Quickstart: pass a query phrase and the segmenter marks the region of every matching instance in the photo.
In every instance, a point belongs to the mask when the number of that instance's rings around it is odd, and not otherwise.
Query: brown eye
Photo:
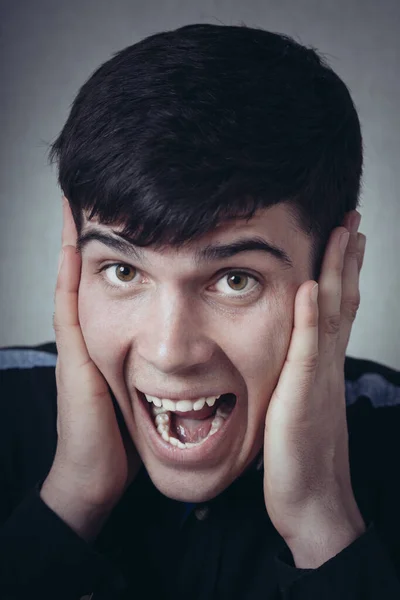
[[[229,287],[235,291],[241,291],[245,289],[248,282],[249,277],[247,275],[243,274],[231,274],[227,279]]]
[[[255,294],[257,290],[261,290],[261,286],[259,280],[254,276],[244,271],[233,271],[223,274],[222,278],[217,282],[216,287],[217,291],[221,292],[225,296],[233,299],[238,298],[243,298],[252,294]]]
[[[119,264],[114,266],[116,276],[120,281],[127,282],[131,282],[133,279],[135,275],[136,270],[133,268],[127,265],[121,264]]]

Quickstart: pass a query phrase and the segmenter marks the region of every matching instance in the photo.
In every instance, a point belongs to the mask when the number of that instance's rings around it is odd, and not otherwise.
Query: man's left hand
[[[315,568],[342,550],[365,531],[365,525],[353,494],[350,473],[346,411],[344,364],[346,351],[353,323],[360,303],[359,276],[363,260],[366,237],[357,233],[361,216],[356,210],[346,214],[343,226],[333,229],[325,252],[319,284],[317,301],[313,303],[309,295],[317,282],[309,280],[301,285],[296,294],[294,312],[294,325],[286,359],[266,414],[264,449],[264,492],[266,507],[272,523],[290,548],[297,567]],[[344,252],[340,248],[341,236],[350,231],[349,241]]]

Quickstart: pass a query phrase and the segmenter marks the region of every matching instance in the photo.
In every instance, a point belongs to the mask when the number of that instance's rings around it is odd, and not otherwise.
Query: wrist
[[[103,527],[113,508],[113,505],[102,505],[89,503],[77,494],[72,493],[73,490],[66,491],[60,488],[50,480],[46,479],[40,491],[40,497],[51,510],[58,516],[78,535],[87,542],[93,542]]]
[[[336,524],[331,523],[327,525],[315,523],[308,528],[308,534],[301,537],[293,538],[287,543],[292,555],[296,568],[309,568],[313,569],[317,568],[338,554],[352,543],[366,531],[366,527],[364,522],[361,518],[361,522],[354,523],[350,523],[343,521]]]

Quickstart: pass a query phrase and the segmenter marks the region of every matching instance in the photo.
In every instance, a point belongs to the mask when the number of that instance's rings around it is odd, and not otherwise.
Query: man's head
[[[246,27],[194,25],[150,37],[123,50],[97,70],[79,92],[63,130],[51,149],[51,158],[59,163],[59,183],[71,206],[79,234],[82,259],[79,311],[81,326],[90,355],[107,380],[121,408],[127,427],[154,483],[164,494],[183,500],[204,501],[218,494],[246,469],[262,447],[265,413],[285,359],[293,322],[293,303],[298,286],[307,279],[317,279],[330,230],[341,224],[345,213],[357,207],[362,167],[362,147],[359,121],[347,88],[314,52],[284,36]],[[152,407],[140,392],[166,398],[234,394],[214,405],[229,416],[217,432],[196,448],[181,450],[164,441],[165,450],[160,449],[162,429],[183,442],[197,442],[208,432],[213,416],[207,417],[207,405],[196,414],[206,419],[189,422],[184,414],[158,418],[161,434],[156,432]],[[236,243],[235,248],[211,248]]]

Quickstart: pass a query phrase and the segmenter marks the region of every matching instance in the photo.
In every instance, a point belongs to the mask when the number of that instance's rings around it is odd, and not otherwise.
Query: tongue
[[[222,396],[216,400],[215,404],[211,407],[206,404],[204,406],[201,410],[195,411],[195,410],[183,412],[181,411],[175,411],[173,414],[179,417],[192,420],[197,421],[205,419],[209,417],[215,413],[217,408],[221,405],[222,401]]]
[[[172,435],[182,442],[196,443],[206,438],[210,431],[213,419],[217,410],[220,406],[232,409],[235,402],[235,396],[232,394],[222,394],[216,401],[214,406],[210,407],[206,405],[200,411],[178,412],[171,412],[170,415],[171,420],[170,425]]]
[[[216,408],[212,406],[213,412],[208,418],[198,419],[194,419],[180,416],[176,414],[171,414],[172,419],[171,422],[171,431],[176,438],[182,442],[196,443],[206,438],[210,430]]]
[[[178,412],[171,413],[171,433],[179,440],[184,443],[188,442],[193,443],[199,442],[205,438],[206,438],[211,428],[212,421],[217,409],[223,401],[223,396],[221,396],[211,408],[206,404],[200,411]]]

